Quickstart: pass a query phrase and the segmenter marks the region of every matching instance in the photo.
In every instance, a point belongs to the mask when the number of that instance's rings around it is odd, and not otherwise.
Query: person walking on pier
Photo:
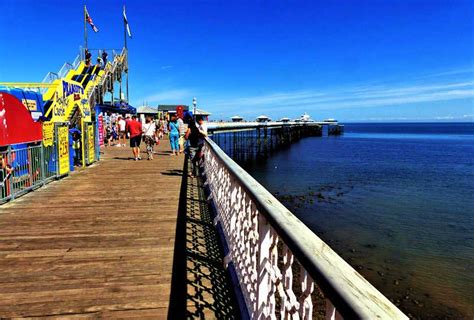
[[[164,121],[161,117],[158,121],[158,138],[161,139],[163,138],[164,125]]]
[[[130,120],[127,125],[127,130],[130,134],[130,146],[132,149],[133,154],[134,158],[135,161],[140,160],[141,160],[140,153],[140,145],[142,134],[142,126],[141,122],[137,121],[137,119],[136,115],[132,115],[132,120]]]
[[[148,116],[147,118],[146,116],[146,121],[142,129],[144,141],[146,145],[147,154],[148,156],[148,160],[153,160],[153,147],[157,140],[157,132],[155,123],[152,120],[150,116]]]
[[[185,138],[184,137],[186,133],[186,130],[185,125],[183,119],[182,119],[178,117],[177,121],[179,128],[179,154],[182,154],[184,151]]]
[[[119,144],[116,146],[121,146],[125,147],[126,143],[126,121],[122,118],[124,117],[120,116],[118,122],[119,142],[118,140]]]
[[[202,116],[198,116],[196,117],[197,127],[198,128],[200,135],[199,144],[201,148],[204,144],[204,140],[208,135],[207,129],[207,125],[204,121],[204,119]]]
[[[177,122],[177,117],[174,113],[171,117],[171,121],[169,123],[169,137],[171,146],[172,154],[170,155],[174,156],[179,154],[179,125]]]
[[[188,175],[192,178],[199,174],[198,170],[199,152],[200,146],[199,148],[199,143],[201,134],[194,120],[189,116],[184,118],[188,125],[187,131],[185,135],[185,139],[187,140],[187,154],[192,164],[191,173]]]

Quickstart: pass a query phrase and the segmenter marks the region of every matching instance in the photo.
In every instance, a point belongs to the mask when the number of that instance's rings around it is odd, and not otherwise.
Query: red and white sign
[[[99,144],[100,146],[104,146],[104,133],[103,116],[101,115],[99,116],[98,117],[98,130]]]

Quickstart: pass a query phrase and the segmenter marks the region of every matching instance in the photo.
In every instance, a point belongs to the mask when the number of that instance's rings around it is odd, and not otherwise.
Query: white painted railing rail
[[[220,223],[229,249],[225,263],[233,263],[249,315],[253,319],[312,319],[318,317],[329,319],[409,319],[403,313],[288,210],[270,193],[229,157],[211,140],[207,138],[203,150],[205,159],[204,168],[206,183],[210,191],[210,198],[213,202],[217,212],[216,223]]]
[[[269,128],[287,126],[304,126],[321,125],[325,125],[329,124],[334,125],[334,123],[318,122],[293,122],[295,121],[287,122],[283,122],[273,121],[271,122],[211,122],[207,123],[207,127],[209,131],[220,131],[231,130],[248,129],[265,128],[265,127]]]

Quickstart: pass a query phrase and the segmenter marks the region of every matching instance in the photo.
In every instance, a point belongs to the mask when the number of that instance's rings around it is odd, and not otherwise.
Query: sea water
[[[264,162],[245,166],[249,173],[273,193],[299,218],[405,312],[416,318],[461,318],[472,319],[474,315],[474,123],[393,123],[371,124],[345,124],[345,135],[339,136],[305,138],[274,154]]]

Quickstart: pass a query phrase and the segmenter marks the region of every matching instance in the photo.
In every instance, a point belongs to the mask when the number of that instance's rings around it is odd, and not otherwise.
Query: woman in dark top
[[[197,164],[199,160],[199,143],[201,135],[193,119],[186,118],[188,124],[188,128],[184,138],[188,141],[188,155],[191,160],[192,164],[192,170],[189,176],[194,177],[198,175],[198,166]]]

